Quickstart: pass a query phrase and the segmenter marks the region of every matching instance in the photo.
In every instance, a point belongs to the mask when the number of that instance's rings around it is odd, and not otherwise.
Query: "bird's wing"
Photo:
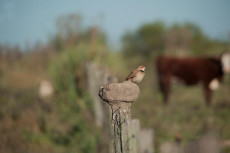
[[[136,75],[138,71],[139,70],[133,70],[126,78],[125,80],[127,81],[128,80],[136,76]]]

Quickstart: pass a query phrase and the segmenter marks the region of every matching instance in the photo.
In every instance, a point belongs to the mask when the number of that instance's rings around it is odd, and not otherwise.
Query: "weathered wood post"
[[[139,87],[135,84],[129,81],[124,81],[126,82],[118,83],[113,83],[106,86],[100,88],[99,91],[99,96],[106,102],[111,106],[112,112],[112,116],[113,146],[113,152],[116,153],[129,153],[129,137],[128,126],[128,122],[131,118],[131,113],[130,109],[132,102],[134,102],[138,98],[140,91]]]
[[[98,64],[94,62],[90,62],[86,64],[87,80],[87,81],[89,92],[93,100],[94,109],[95,123],[97,127],[102,128],[103,133],[102,134],[102,140],[97,142],[97,152],[104,153],[111,153],[111,136],[110,125],[111,127],[110,120],[110,110],[109,105],[108,105],[102,101],[98,95],[98,90],[101,86],[106,85],[110,83],[114,83],[118,82],[116,77],[111,76],[107,68],[102,65]]]
[[[154,133],[153,129],[141,129],[140,133],[139,134],[139,139],[142,141],[139,141],[139,153],[152,153],[154,152],[153,148],[152,144],[153,146],[153,134],[154,136],[153,131]]]
[[[129,152],[132,153],[141,153],[140,150],[139,146],[140,140],[140,123],[139,119],[130,119],[132,120],[128,120],[128,124],[129,136]]]

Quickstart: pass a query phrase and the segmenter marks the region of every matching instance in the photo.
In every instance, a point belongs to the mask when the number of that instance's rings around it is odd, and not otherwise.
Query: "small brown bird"
[[[145,66],[140,65],[136,70],[134,70],[129,74],[125,80],[128,81],[132,81],[134,83],[140,83],[142,80],[145,74]]]
[[[183,139],[182,135],[178,132],[176,133],[174,133],[174,137],[176,142],[179,143],[181,143]]]

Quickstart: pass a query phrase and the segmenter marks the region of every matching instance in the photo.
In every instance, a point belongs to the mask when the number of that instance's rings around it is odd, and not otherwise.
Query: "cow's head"
[[[230,52],[223,52],[220,57],[220,60],[222,65],[222,69],[224,73],[230,73]]]

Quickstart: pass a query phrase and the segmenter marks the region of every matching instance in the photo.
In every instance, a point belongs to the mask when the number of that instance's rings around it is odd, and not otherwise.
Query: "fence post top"
[[[137,84],[133,83],[130,81],[125,81],[121,83],[112,83],[102,87],[99,90],[99,94],[100,98],[107,102],[108,104],[113,105],[117,105],[121,104],[123,105],[126,103],[131,103],[137,100],[138,96],[139,96],[140,90]]]

